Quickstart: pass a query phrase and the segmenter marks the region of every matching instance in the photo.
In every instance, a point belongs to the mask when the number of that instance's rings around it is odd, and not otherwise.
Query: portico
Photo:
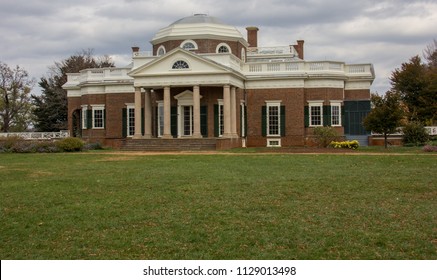
[[[132,139],[138,139],[161,138],[165,139],[180,138],[203,138],[201,131],[201,111],[202,87],[199,85],[195,85],[190,89],[186,89],[172,96],[171,91],[172,87],[174,92],[178,91],[178,86],[165,86],[161,88],[162,95],[158,93],[157,99],[161,96],[162,100],[157,100],[157,108],[156,126],[159,127],[158,132],[154,136],[153,129],[153,110],[151,93],[157,91],[157,88],[151,88],[135,87],[135,133]],[[221,138],[238,138],[237,127],[237,112],[236,87],[226,84],[221,87],[223,92],[221,100],[223,108],[220,112],[222,115],[219,121],[223,133],[219,133]],[[176,100],[176,118],[172,112],[172,100]],[[172,126],[177,127],[177,135],[172,134]],[[158,108],[162,106],[161,110]]]

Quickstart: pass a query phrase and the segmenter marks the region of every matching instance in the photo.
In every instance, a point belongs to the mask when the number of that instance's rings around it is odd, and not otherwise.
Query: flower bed
[[[350,141],[344,141],[340,142],[332,141],[330,144],[331,147],[336,148],[352,149],[354,150],[359,148],[359,143],[357,140],[354,140]]]

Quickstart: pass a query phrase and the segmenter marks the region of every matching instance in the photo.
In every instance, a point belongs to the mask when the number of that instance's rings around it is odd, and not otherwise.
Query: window
[[[157,119],[158,137],[162,137],[164,132],[164,110],[163,101],[159,101],[158,104],[157,111],[158,109],[157,115]]]
[[[216,53],[230,53],[231,51],[231,50],[230,46],[224,43],[222,43],[218,45],[216,49]]]
[[[135,109],[133,106],[129,106],[127,109],[127,136],[133,136],[135,133]]]
[[[183,42],[181,42],[183,43],[179,46],[185,50],[197,50],[198,48],[197,44],[193,41],[191,40],[187,40]]]
[[[223,136],[224,132],[224,111],[223,100],[218,100],[218,120],[219,124],[218,125],[219,131],[218,136],[221,137]]]
[[[161,56],[165,54],[166,52],[165,48],[164,46],[160,46],[157,51],[157,56]]]
[[[341,103],[339,102],[331,102],[331,126],[341,126]]]
[[[267,136],[280,136],[280,103],[268,103],[267,106]]]
[[[310,102],[309,107],[309,122],[310,126],[323,126],[323,103],[321,102]]]
[[[243,100],[240,104],[240,119],[241,133],[241,137],[246,137],[246,121],[247,117],[246,112],[246,107],[244,102]]]
[[[103,129],[105,125],[104,118],[105,120],[105,110],[104,105],[92,105],[92,128],[95,129]]]
[[[189,67],[188,63],[182,60],[179,60],[177,61],[173,64],[172,69],[189,69]]]
[[[82,108],[81,115],[82,113],[82,129],[87,129],[88,127],[88,109],[87,111],[88,106],[87,105],[83,105]]]
[[[268,139],[267,142],[267,147],[281,147],[281,139]]]

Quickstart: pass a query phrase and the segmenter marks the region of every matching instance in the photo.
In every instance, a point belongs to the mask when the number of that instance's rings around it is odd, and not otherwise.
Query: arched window
[[[160,46],[157,51],[157,56],[161,56],[165,54],[166,52],[165,48],[164,46]]]
[[[231,48],[225,43],[221,43],[217,46],[216,50],[216,53],[231,53]]]
[[[197,50],[198,48],[197,44],[195,44],[197,43],[191,40],[187,40],[181,43],[180,47],[186,50]]]
[[[177,61],[173,64],[172,69],[189,69],[189,67],[188,63],[182,60],[179,60]]]

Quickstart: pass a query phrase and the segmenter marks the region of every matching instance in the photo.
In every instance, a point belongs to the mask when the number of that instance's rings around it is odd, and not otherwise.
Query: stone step
[[[120,150],[131,151],[175,151],[206,150],[216,150],[216,139],[126,139],[123,143]]]

